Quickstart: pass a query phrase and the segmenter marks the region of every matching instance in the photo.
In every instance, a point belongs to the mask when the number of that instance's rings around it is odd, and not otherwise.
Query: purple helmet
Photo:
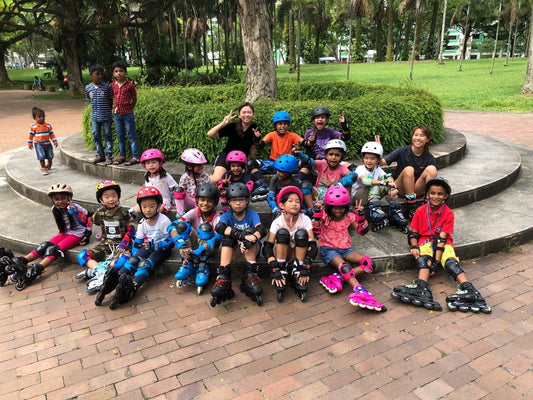
[[[153,148],[144,151],[141,156],[141,162],[143,165],[146,161],[156,159],[160,159],[162,164],[164,164],[165,160],[165,158],[163,154],[160,150]]]
[[[226,162],[228,165],[233,162],[242,163],[245,167],[247,163],[247,159],[246,154],[241,151],[232,151],[227,155],[226,160]]]
[[[324,201],[326,205],[333,206],[346,206],[350,204],[350,192],[344,187],[335,185],[328,188],[325,194]]]
[[[181,155],[181,160],[185,162],[185,163],[199,165],[208,163],[207,162],[207,160],[203,153],[199,150],[194,148],[188,148],[183,151]]]
[[[281,189],[277,195],[276,199],[278,207],[280,207],[280,203],[283,196],[290,193],[294,193],[297,194],[300,200],[300,203],[303,203],[303,195],[301,191],[298,187],[294,186],[286,186]]]

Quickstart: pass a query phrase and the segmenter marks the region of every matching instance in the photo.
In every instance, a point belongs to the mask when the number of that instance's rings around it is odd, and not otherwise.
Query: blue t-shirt
[[[248,207],[244,216],[242,220],[239,220],[236,218],[231,210],[224,212],[220,218],[220,221],[226,224],[227,226],[236,228],[244,231],[247,228],[253,228],[261,222],[258,213]]]
[[[111,107],[112,95],[110,87],[107,83],[103,82],[99,86],[95,86],[93,83],[89,83],[85,88],[86,99],[90,100],[91,106],[91,116],[94,121],[99,122],[112,121],[112,109]],[[90,95],[92,92],[92,99]]]

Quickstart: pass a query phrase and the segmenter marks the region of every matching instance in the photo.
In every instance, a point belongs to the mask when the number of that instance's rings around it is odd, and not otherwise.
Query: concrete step
[[[441,169],[439,173],[448,179],[454,190],[449,201],[450,207],[457,207],[489,197],[507,188],[517,178],[520,168],[520,156],[516,150],[506,144],[494,139],[467,134],[468,144],[465,150],[462,144],[466,136],[451,131],[448,147],[455,149],[439,155],[440,159],[455,159],[459,151],[463,155],[461,159]],[[94,211],[99,206],[95,196],[95,186],[103,179],[116,179],[115,172],[119,170],[128,169],[130,180],[118,180],[122,189],[121,204],[129,208],[136,203],[135,196],[140,185],[137,181],[137,174],[142,173],[139,165],[128,167],[108,167],[85,162],[81,164],[87,171],[72,169],[67,163],[75,159],[67,156],[64,160],[59,158],[55,159],[53,168],[48,176],[41,176],[33,151],[20,151],[13,154],[6,164],[5,169],[8,182],[13,189],[25,197],[47,206],[51,202],[46,194],[50,184],[57,182],[68,182],[74,189],[74,200],[89,210]],[[259,213],[264,224],[271,224],[271,213],[266,201],[251,204],[253,208]],[[174,168],[181,168],[182,164],[168,163],[169,171],[178,181],[180,174],[170,172]],[[98,171],[101,175],[91,175]],[[122,171],[119,176],[125,176]],[[451,146],[450,142],[457,143]]]
[[[61,144],[61,156],[65,164],[74,170],[82,172],[85,174],[100,177],[105,176],[111,179],[121,182],[125,182],[136,183],[140,185],[144,184],[144,180],[143,176],[145,171],[141,165],[127,166],[122,165],[109,167],[102,163],[98,164],[94,164],[90,161],[95,158],[95,153],[86,147],[81,132],[64,138]],[[466,147],[466,138],[461,133],[447,128],[444,142],[431,146],[431,151],[437,160],[437,166],[439,169],[455,163],[463,157]],[[185,170],[183,164],[170,161],[167,161],[164,168],[177,180]],[[207,165],[204,169],[209,175],[212,171],[212,165]],[[357,165],[361,164],[361,160],[354,160]],[[212,140],[206,137],[205,141]]]
[[[522,167],[517,180],[512,186],[489,198],[454,209],[456,223],[454,235],[457,253],[462,258],[474,258],[505,249],[533,239],[533,216],[530,212],[533,193],[533,149],[517,146],[512,147],[505,144],[507,151],[514,150],[521,159]],[[49,207],[30,200],[13,191],[6,180],[0,180],[0,201],[3,206],[0,210],[0,245],[24,253],[28,252],[38,244],[54,235],[57,231]],[[370,232],[364,237],[352,233],[352,241],[357,251],[375,258],[378,272],[386,272],[414,268],[414,262],[407,250],[406,235],[389,227],[377,232]],[[178,266],[178,257],[175,251],[173,257],[159,268],[159,274],[173,275]],[[76,255],[82,247],[78,247],[66,253],[66,261],[75,263]],[[317,260],[314,274],[318,275],[326,272],[321,261]],[[487,153],[486,159],[497,158],[491,153]],[[452,188],[461,183],[452,180]],[[212,260],[215,266],[217,260]]]

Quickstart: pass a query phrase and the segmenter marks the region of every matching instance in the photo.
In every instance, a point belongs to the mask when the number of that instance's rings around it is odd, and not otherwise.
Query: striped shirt
[[[31,125],[29,133],[28,144],[30,145],[34,143],[41,145],[51,145],[52,141],[57,145],[57,140],[53,132],[51,124],[47,123],[40,124],[36,122]]]
[[[132,81],[127,79],[120,87],[116,80],[111,84],[111,90],[114,101],[113,114],[124,115],[132,113],[136,103],[137,99],[137,94],[135,86]]]
[[[94,121],[99,122],[112,121],[112,114],[111,105],[112,95],[110,86],[106,82],[101,82],[99,86],[95,86],[93,83],[89,83],[85,88],[86,99],[90,100],[91,106],[91,116]]]

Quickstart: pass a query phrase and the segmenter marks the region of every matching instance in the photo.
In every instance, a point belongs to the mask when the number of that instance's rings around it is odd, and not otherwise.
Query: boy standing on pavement
[[[103,66],[98,64],[94,64],[89,67],[89,71],[92,81],[85,88],[86,99],[90,101],[91,105],[91,116],[92,134],[97,153],[96,157],[92,163],[97,163],[105,161],[106,166],[113,163],[113,142],[111,129],[112,117],[111,108],[112,100],[112,96],[110,87],[107,83],[102,81],[104,72]],[[103,129],[105,144],[105,155],[101,135]]]
[[[133,110],[136,104],[137,98],[137,94],[135,86],[127,77],[127,67],[125,63],[118,61],[112,64],[113,74],[115,80],[111,85],[111,90],[114,102],[113,109],[113,113],[116,127],[120,156],[113,162],[116,166],[126,161],[126,155],[125,134],[127,129],[128,138],[130,142],[132,157],[125,165],[132,165],[140,163],[140,151],[135,126]]]

